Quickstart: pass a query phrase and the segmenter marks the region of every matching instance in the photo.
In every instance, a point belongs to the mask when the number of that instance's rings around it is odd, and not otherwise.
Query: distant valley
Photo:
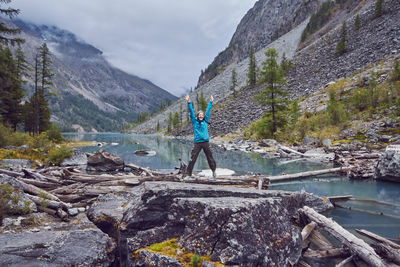
[[[52,116],[51,120],[59,124],[64,131],[115,131],[121,129],[125,124],[134,122],[139,114],[144,112],[151,113],[158,109],[160,104],[174,101],[176,97],[149,81],[127,73],[111,65],[105,58],[100,50],[95,47],[84,42],[72,33],[54,26],[37,25],[18,20],[13,20],[14,24],[22,30],[22,36],[26,41],[22,47],[28,60],[32,64],[36,48],[46,41],[52,55],[53,84],[49,101]],[[28,96],[32,94],[33,88],[33,77],[26,77],[27,82],[25,85]]]

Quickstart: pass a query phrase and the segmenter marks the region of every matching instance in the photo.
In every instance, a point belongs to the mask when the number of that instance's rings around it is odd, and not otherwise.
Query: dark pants
[[[202,142],[200,143],[194,143],[194,147],[191,153],[191,157],[187,170],[187,175],[191,176],[192,175],[192,171],[198,156],[202,148],[206,156],[209,166],[212,171],[216,171],[216,163],[213,157],[209,144],[209,142]]]

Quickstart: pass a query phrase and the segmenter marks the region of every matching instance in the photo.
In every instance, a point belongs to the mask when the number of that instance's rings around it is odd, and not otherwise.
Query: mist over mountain
[[[52,116],[52,120],[60,124],[64,130],[78,129],[88,131],[110,131],[120,129],[124,124],[134,121],[139,113],[156,111],[162,102],[174,101],[176,97],[149,81],[123,71],[111,65],[103,55],[102,51],[80,39],[72,33],[54,26],[42,25],[37,25],[20,20],[13,20],[14,24],[22,30],[22,36],[26,41],[22,47],[28,60],[32,64],[36,48],[46,42],[52,54],[53,84],[49,101]],[[26,89],[29,97],[33,90],[33,82],[32,77],[27,77]],[[140,64],[140,62],[132,62],[132,64]]]

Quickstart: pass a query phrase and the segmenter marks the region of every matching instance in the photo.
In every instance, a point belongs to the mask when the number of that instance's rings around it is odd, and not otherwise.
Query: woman
[[[189,95],[185,96],[187,101],[194,134],[194,147],[191,153],[191,158],[188,165],[187,170],[187,176],[183,179],[187,180],[191,178],[193,168],[199,154],[202,149],[206,156],[210,169],[212,170],[213,178],[216,178],[216,163],[213,157],[209,144],[208,123],[213,100],[213,96],[211,96],[207,109],[205,113],[200,110],[195,117],[195,115],[191,101]]]

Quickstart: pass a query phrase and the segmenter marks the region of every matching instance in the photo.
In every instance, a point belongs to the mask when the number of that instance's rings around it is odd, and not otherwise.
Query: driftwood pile
[[[365,236],[374,241],[374,244],[369,244],[346,230],[331,219],[329,219],[306,206],[299,210],[300,219],[303,223],[304,227],[301,233],[303,242],[303,251],[302,258],[299,262],[298,266],[311,266],[306,262],[310,260],[332,259],[337,263],[336,266],[372,266],[376,267],[393,266],[400,266],[400,245],[390,241],[382,237],[364,230],[355,230],[360,234]],[[332,238],[340,242],[341,247],[335,247],[331,242]],[[319,231],[323,230],[330,235],[329,239]]]
[[[162,181],[183,182],[182,175],[172,174],[164,174],[146,169],[132,164],[125,164],[125,166],[131,168],[130,172],[111,174],[86,174],[73,167],[53,167],[35,170],[31,169],[23,169],[20,171],[13,171],[0,168],[0,176],[5,175],[13,177],[30,199],[37,204],[39,210],[61,218],[68,221],[69,214],[73,213],[73,208],[81,208],[91,204],[100,194],[113,193],[124,191],[129,187],[137,186],[147,181]],[[240,176],[236,177],[218,177],[218,179],[214,179],[203,177],[196,177],[184,183],[195,183],[215,185],[225,185],[245,187],[255,187],[259,186],[259,180],[264,181],[261,185],[261,189],[267,189],[268,181],[262,176]]]

